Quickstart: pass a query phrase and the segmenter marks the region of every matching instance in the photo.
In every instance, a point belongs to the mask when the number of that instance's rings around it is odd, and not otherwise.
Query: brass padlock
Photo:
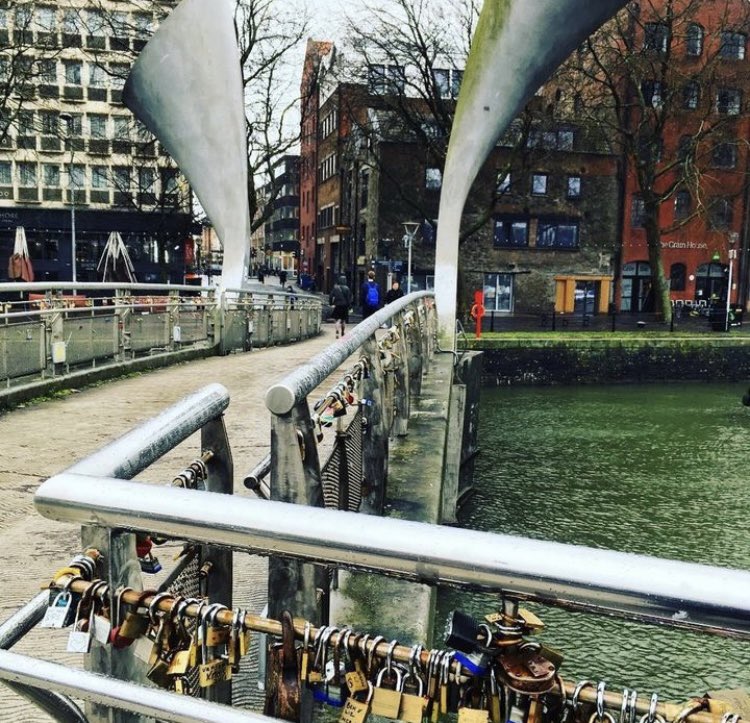
[[[402,678],[400,670],[395,667],[391,667],[389,672],[388,667],[384,667],[379,673],[376,680],[376,685],[373,691],[371,710],[371,714],[393,719],[398,718],[402,696],[401,688],[402,684]],[[395,689],[390,689],[382,687],[386,681],[395,682]]]
[[[372,684],[368,682],[368,695],[365,701],[358,701],[353,694],[347,699],[342,710],[342,713],[339,719],[339,723],[364,723],[370,712],[370,708],[374,689]]]
[[[398,718],[406,723],[421,723],[423,717],[426,709],[427,701],[424,696],[424,685],[422,679],[409,673],[403,677],[401,688],[402,694]],[[408,680],[414,678],[417,682],[417,693],[413,694],[404,692],[404,688]]]

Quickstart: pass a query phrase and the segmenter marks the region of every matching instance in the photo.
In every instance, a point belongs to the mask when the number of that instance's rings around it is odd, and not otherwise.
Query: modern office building
[[[0,260],[11,254],[16,227],[24,227],[37,280],[96,280],[98,263],[110,232],[118,231],[126,242],[139,282],[182,281],[187,270],[185,250],[191,231],[191,193],[163,148],[137,123],[120,98],[130,65],[159,21],[174,3],[89,0],[57,3],[18,2],[0,7],[0,198]]]

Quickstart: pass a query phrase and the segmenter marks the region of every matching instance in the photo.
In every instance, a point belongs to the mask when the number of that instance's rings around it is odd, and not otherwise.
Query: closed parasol
[[[136,278],[134,272],[133,265],[126,247],[119,232],[111,232],[98,265],[97,270],[102,280],[106,282],[136,283]]]
[[[20,226],[16,228],[14,247],[13,253],[9,259],[8,264],[8,278],[12,280],[30,282],[34,281],[34,271],[29,254],[25,231],[24,227]]]

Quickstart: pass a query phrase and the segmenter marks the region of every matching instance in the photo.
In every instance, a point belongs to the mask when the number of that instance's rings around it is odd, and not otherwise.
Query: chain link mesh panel
[[[358,512],[362,497],[364,419],[361,407],[358,407],[348,427],[342,432],[337,434],[332,453],[323,466],[321,472],[324,506],[328,508]]]

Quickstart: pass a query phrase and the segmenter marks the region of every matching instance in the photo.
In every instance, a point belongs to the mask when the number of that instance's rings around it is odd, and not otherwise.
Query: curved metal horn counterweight
[[[126,82],[123,95],[125,103],[166,148],[190,183],[222,242],[224,250],[222,280],[223,287],[241,288],[247,273],[249,258],[250,221],[247,191],[247,149],[242,77],[231,4],[229,0],[183,0],[159,28],[139,56]]]
[[[456,312],[458,244],[461,217],[467,196],[479,170],[499,138],[527,101],[560,63],[588,36],[625,4],[625,0],[491,0],[485,0],[464,75],[453,124],[444,173],[438,222],[435,284],[441,346],[453,349]]]

